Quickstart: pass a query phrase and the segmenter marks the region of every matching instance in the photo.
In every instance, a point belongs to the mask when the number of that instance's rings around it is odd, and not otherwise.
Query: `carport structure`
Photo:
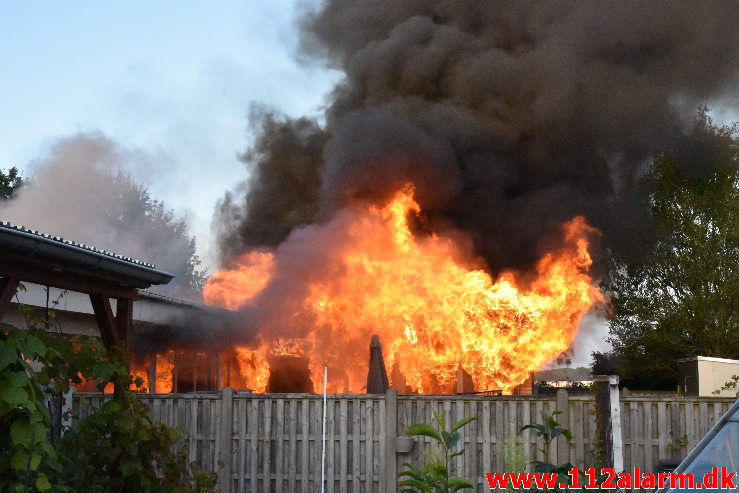
[[[88,294],[103,343],[108,348],[128,346],[132,334],[133,304],[139,297],[138,289],[145,289],[155,285],[167,284],[173,279],[172,275],[157,269],[150,264],[22,227],[0,222],[0,323],[10,304],[20,282],[28,282]],[[111,303],[114,299],[116,304],[115,315]]]

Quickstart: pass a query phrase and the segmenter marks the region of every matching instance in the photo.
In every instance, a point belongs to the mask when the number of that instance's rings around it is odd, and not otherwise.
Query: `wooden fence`
[[[434,411],[442,413],[449,423],[470,415],[478,418],[461,431],[465,454],[455,458],[455,474],[472,480],[480,491],[488,491],[484,473],[505,471],[505,442],[523,452],[527,460],[547,460],[554,463],[570,462],[581,468],[599,466],[594,399],[588,396],[567,396],[565,392],[555,396],[399,396],[392,390],[385,395],[349,394],[329,395],[327,403],[326,492],[394,492],[403,462],[420,463],[423,450],[431,446],[431,438],[403,440],[403,430],[411,423],[432,423]],[[322,396],[301,394],[242,394],[226,389],[220,393],[148,394],[140,397],[149,406],[153,420],[186,429],[190,460],[209,470],[219,470],[219,486],[222,492],[320,492],[322,423]],[[624,467],[640,466],[645,471],[653,471],[660,461],[683,457],[731,405],[732,400],[724,398],[676,398],[622,397],[620,401]],[[562,439],[544,456],[539,450],[544,445],[531,431],[517,434],[522,425],[541,421],[541,414],[556,409],[564,412],[558,418],[575,434],[571,444]],[[73,427],[106,398],[103,394],[79,394],[73,398]],[[403,449],[412,443],[410,451]]]

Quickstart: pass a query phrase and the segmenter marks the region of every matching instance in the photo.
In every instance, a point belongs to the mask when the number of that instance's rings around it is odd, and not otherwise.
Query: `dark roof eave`
[[[12,228],[0,227],[0,247],[4,247],[20,255],[42,259],[62,261],[92,273],[99,272],[114,276],[135,287],[147,287],[152,284],[159,285],[169,283],[174,277],[173,275],[149,266],[105,253],[74,245],[37,234]]]

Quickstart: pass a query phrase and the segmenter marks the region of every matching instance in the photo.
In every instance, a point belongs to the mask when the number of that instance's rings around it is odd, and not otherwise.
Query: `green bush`
[[[143,382],[130,376],[123,354],[104,350],[96,341],[66,338],[32,326],[22,330],[4,324],[0,330],[0,472],[0,491],[17,492],[160,492],[214,492],[216,474],[188,468],[186,452],[176,450],[176,445],[182,436],[182,431],[149,420],[148,410],[130,389],[132,385],[140,387]],[[50,415],[45,404],[45,392],[61,393],[69,388],[70,383],[78,383],[95,378],[99,391],[111,382],[116,388],[113,397],[79,424],[79,429],[66,431],[62,439],[54,439],[49,435]]]

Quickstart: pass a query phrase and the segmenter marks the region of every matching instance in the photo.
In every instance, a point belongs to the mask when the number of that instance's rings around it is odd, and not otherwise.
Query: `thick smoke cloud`
[[[469,233],[492,270],[529,267],[548,246],[554,226],[580,213],[603,232],[605,245],[622,254],[636,254],[649,237],[650,221],[639,179],[654,154],[674,144],[676,137],[689,133],[698,105],[727,96],[736,89],[739,57],[739,10],[734,2],[600,2],[403,1],[330,0],[302,20],[303,55],[344,71],[347,77],[334,89],[325,112],[325,124],[262,114],[257,144],[242,157],[252,175],[239,194],[230,194],[221,202],[217,217],[224,260],[253,246],[276,246],[298,225],[324,220],[350,199],[382,201],[403,181],[412,180],[432,224],[450,224]],[[706,160],[696,159],[691,164],[699,173]]]
[[[133,181],[126,170],[133,166],[145,169],[154,163],[142,153],[123,148],[101,134],[82,134],[58,140],[52,147],[49,155],[34,163],[35,172],[12,200],[0,202],[0,219],[40,231],[153,263],[160,269],[175,275],[175,280],[167,286],[152,287],[152,291],[172,296],[199,299],[199,286],[204,276],[198,269],[199,260],[195,254],[194,239],[188,235],[186,223],[149,196],[145,186]]]

